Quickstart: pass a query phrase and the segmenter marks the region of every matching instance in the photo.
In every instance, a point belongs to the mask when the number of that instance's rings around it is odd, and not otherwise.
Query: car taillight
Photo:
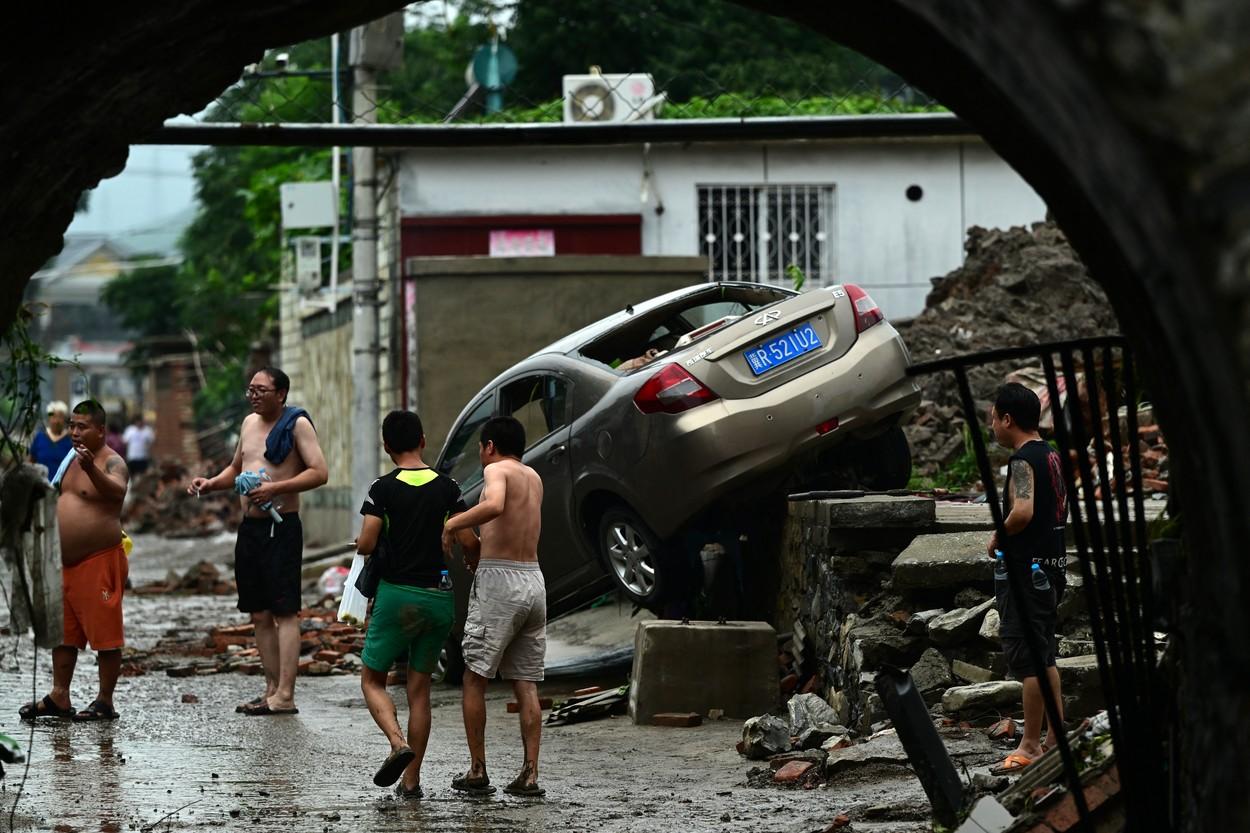
[[[843,287],[846,291],[854,309],[857,333],[861,333],[885,318],[876,303],[866,291],[854,284],[844,284]]]
[[[720,397],[677,364],[668,364],[648,379],[634,396],[634,403],[642,413],[648,414],[660,412],[674,414],[679,413],[702,404],[719,399]]]

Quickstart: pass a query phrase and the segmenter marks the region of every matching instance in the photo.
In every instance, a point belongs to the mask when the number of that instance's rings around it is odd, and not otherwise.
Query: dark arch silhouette
[[[1250,829],[1250,793],[1242,788],[1239,754],[1250,732],[1242,719],[1250,687],[1250,646],[1241,609],[1250,569],[1240,550],[1250,538],[1250,513],[1243,508],[1250,451],[1247,381],[1250,373],[1250,151],[1236,127],[1250,121],[1250,4],[1237,0],[1190,4],[1159,0],[1128,4],[1105,0],[772,0],[734,0],[772,14],[786,15],[877,60],[935,95],[971,124],[1037,189],[1108,294],[1146,372],[1172,448],[1173,479],[1186,496],[1187,541],[1194,556],[1186,585],[1174,589],[1188,605],[1183,631],[1184,767],[1190,778],[1185,814],[1192,829]],[[0,184],[0,326],[8,326],[28,277],[58,250],[80,192],[122,169],[129,144],[156,129],[167,116],[200,110],[266,48],[340,30],[402,7],[400,0],[327,3],[316,0],[187,0],[171,3],[124,1],[59,11],[51,6],[9,14],[11,37],[0,60]]]

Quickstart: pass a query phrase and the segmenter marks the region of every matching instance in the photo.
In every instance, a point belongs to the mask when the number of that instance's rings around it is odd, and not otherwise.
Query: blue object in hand
[[[1004,554],[1001,550],[995,550],[995,556],[994,577],[995,581],[1006,581],[1008,577]]]
[[[1031,566],[1031,577],[1033,585],[1037,590],[1043,591],[1047,591],[1051,589],[1051,585],[1048,577],[1045,571],[1040,564],[1034,562]]]
[[[260,486],[262,482],[271,480],[266,473],[264,467],[257,472],[245,471],[238,475],[235,480],[235,492],[244,496],[254,489]],[[268,512],[276,524],[284,521],[271,500],[260,507],[263,511]]]

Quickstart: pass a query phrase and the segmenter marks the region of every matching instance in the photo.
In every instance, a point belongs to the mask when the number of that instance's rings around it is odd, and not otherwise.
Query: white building
[[[785,269],[792,264],[805,272],[808,288],[833,282],[856,282],[868,289],[890,317],[918,314],[933,279],[961,265],[965,232],[969,226],[1004,227],[1043,220],[1047,207],[1032,189],[980,139],[952,130],[953,116],[931,135],[880,136],[869,117],[848,120],[865,126],[862,134],[833,139],[713,141],[708,142],[562,146],[433,148],[406,151],[401,155],[399,201],[405,257],[431,255],[602,254],[699,255],[707,257],[709,278],[790,282]]]

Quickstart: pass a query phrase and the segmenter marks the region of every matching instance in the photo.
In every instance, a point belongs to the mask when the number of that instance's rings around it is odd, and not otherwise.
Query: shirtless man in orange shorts
[[[86,400],[73,407],[68,430],[77,456],[65,472],[57,507],[58,526],[63,569],[62,579],[64,631],[62,644],[53,649],[53,685],[50,694],[21,708],[20,716],[27,721],[40,717],[70,717],[82,721],[111,720],[119,716],[113,706],[113,693],[120,672],[123,637],[122,597],[128,572],[127,557],[123,548],[120,515],[129,475],[124,459],[105,444],[106,416],[104,408],[95,400]],[[89,646],[98,653],[99,692],[89,707],[75,714],[69,692],[79,651]]]

